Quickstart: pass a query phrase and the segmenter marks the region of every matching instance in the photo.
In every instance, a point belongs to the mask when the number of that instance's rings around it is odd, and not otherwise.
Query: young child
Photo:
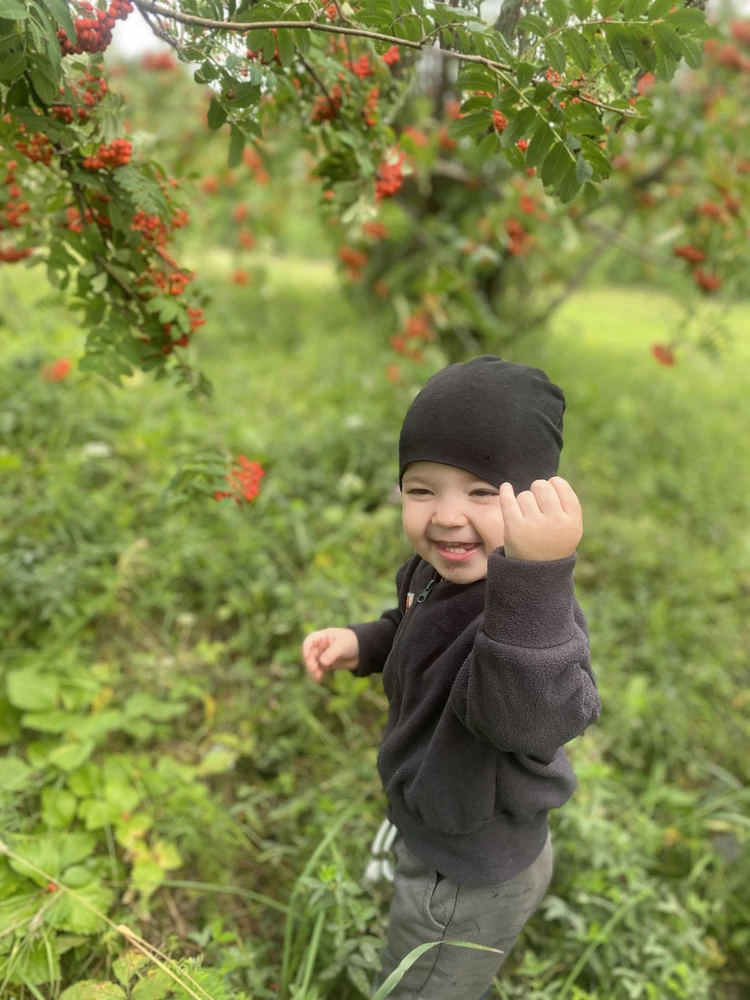
[[[326,670],[350,669],[359,677],[381,672],[390,708],[376,764],[388,799],[387,818],[396,827],[394,891],[381,970],[372,985],[373,993],[411,950],[426,941],[469,941],[500,950],[501,954],[445,944],[426,950],[389,995],[394,1000],[480,1000],[491,995],[492,979],[548,888],[554,869],[547,810],[564,805],[578,784],[563,747],[599,717],[600,700],[591,666],[586,622],[575,597],[573,574],[582,528],[581,504],[567,481],[557,476],[565,405],[564,392],[539,369],[485,354],[465,363],[449,365],[432,376],[410,404],[399,437],[399,462],[403,528],[415,553],[395,573],[399,607],[384,612],[378,621],[316,631],[306,636],[301,649],[308,675],[320,683]]]

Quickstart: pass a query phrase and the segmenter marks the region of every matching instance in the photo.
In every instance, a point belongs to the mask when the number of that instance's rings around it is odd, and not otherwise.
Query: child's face
[[[468,584],[486,577],[488,553],[483,542],[482,525],[492,517],[495,533],[499,512],[499,490],[491,484],[476,478],[472,473],[452,466],[433,462],[421,461],[408,464],[404,474],[402,486],[402,522],[405,533],[416,552],[435,567],[443,578],[455,583]],[[443,553],[437,543],[446,541],[478,543],[474,552],[463,561],[452,560]]]

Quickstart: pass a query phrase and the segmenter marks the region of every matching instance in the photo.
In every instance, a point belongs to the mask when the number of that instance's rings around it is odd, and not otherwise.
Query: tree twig
[[[425,38],[413,41],[363,29],[323,24],[316,21],[279,21],[233,22],[204,18],[173,10],[151,0],[134,0],[138,8],[184,24],[211,29],[241,32],[274,28],[317,31],[362,37],[395,45],[420,50],[425,48]],[[513,67],[481,56],[458,52],[447,49],[437,48],[441,55],[463,62],[473,62],[504,73],[514,73]],[[572,93],[582,101],[630,120],[648,120],[642,115],[609,105],[560,85],[557,92]],[[543,78],[533,78],[534,82],[541,82]]]

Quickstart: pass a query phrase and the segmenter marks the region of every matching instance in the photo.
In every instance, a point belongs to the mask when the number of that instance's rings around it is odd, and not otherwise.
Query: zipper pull
[[[416,603],[423,603],[427,598],[432,589],[437,585],[437,581],[433,579],[427,585],[420,595],[416,599]]]

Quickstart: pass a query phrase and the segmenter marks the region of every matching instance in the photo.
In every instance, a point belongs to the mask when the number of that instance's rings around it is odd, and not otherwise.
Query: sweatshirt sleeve
[[[448,703],[468,730],[485,738],[500,750],[526,755],[550,764],[559,748],[580,734],[600,716],[601,703],[592,669],[586,620],[574,596],[573,571],[578,553],[555,561],[530,561],[507,558],[500,547],[489,555],[484,615],[471,652],[457,674]]]
[[[378,620],[365,623],[347,625],[358,636],[360,665],[350,673],[362,677],[381,672],[389,655],[397,629],[403,617],[403,607],[406,599],[400,596],[408,569],[413,568],[417,560],[413,553],[395,574],[398,604],[395,608],[383,612]]]

